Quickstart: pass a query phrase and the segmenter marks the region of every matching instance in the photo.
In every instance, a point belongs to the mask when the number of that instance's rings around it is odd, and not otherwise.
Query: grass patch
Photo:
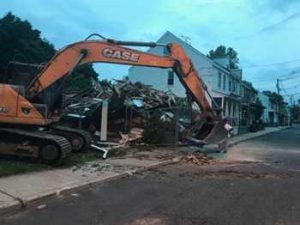
[[[66,168],[74,166],[79,166],[84,164],[85,163],[96,160],[97,159],[101,159],[102,157],[101,153],[97,152],[82,152],[84,153],[79,153],[73,154],[69,157],[63,165],[59,166],[52,166],[44,164],[39,163],[39,161],[35,159],[33,159],[11,156],[0,156],[0,177],[8,176],[13,175],[31,172],[33,172],[58,168]]]
[[[1,177],[18,174],[31,172],[35,171],[39,171],[51,168],[49,166],[34,162],[27,159],[22,159],[15,157],[6,157],[0,156],[0,177]]]
[[[72,154],[69,159],[68,158],[64,166],[71,166],[81,164],[99,159],[102,159],[102,154],[98,152],[82,152],[84,153],[80,153]]]

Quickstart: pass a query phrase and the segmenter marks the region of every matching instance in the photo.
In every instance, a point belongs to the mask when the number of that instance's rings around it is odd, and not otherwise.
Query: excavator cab
[[[25,93],[26,89],[41,71],[45,65],[39,64],[24,63],[17,61],[10,61],[7,67],[5,75],[2,78],[2,84],[6,84],[8,87],[12,87],[18,94],[15,98],[19,100],[18,95],[19,95],[26,98]],[[30,103],[33,104],[31,108],[35,109],[45,118],[49,117],[49,113],[53,113],[53,111],[57,111],[57,113],[61,113],[62,103],[63,105],[62,99],[62,95],[56,97],[55,101],[54,110],[50,111],[49,106],[52,99],[56,92],[50,89],[45,93],[43,93],[39,99],[32,99]],[[28,107],[22,111],[32,111]],[[16,103],[16,105],[20,106],[20,102]]]
[[[7,67],[6,72],[2,78],[1,83],[3,83],[13,85],[20,85],[26,88],[34,78],[35,78],[42,68],[42,66],[35,64],[24,63],[16,61],[10,61]]]

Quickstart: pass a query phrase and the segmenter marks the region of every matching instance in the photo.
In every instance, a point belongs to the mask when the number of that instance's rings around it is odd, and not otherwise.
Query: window
[[[222,75],[220,71],[218,74],[218,88],[221,89],[222,77]]]
[[[223,90],[226,90],[226,75],[224,73],[223,78]]]
[[[232,78],[230,76],[228,80],[229,87],[229,91],[232,91]]]
[[[221,108],[222,106],[222,98],[217,97],[212,99],[214,99],[212,106],[213,109]]]
[[[173,87],[174,83],[174,72],[172,71],[168,71],[168,85],[172,85]]]
[[[163,47],[163,54],[165,55],[169,55],[170,54],[168,48],[167,47]]]
[[[236,81],[237,80],[233,79],[232,87],[232,91],[235,92],[236,90]]]
[[[232,114],[234,118],[236,114],[236,103],[233,103],[233,113]]]

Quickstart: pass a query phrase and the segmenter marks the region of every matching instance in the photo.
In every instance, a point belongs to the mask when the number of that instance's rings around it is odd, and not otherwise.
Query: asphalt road
[[[279,225],[300,225],[300,176],[299,171],[300,129],[289,129],[243,143],[233,147],[228,154],[229,161],[221,163],[216,162],[205,166],[200,166],[184,163],[170,165],[113,181],[81,192],[69,194],[58,199],[54,199],[42,205],[20,213],[0,219],[0,225],[13,224],[31,225],[50,224],[61,225],[124,224],[139,225],[177,224],[244,225],[262,224]],[[237,159],[246,161],[236,163]]]
[[[296,171],[300,171],[300,127],[298,128],[291,128],[257,138],[249,141],[243,142],[237,145],[232,147],[226,156],[228,159],[237,160],[261,161],[261,162],[273,167],[279,168],[283,168],[289,170]]]

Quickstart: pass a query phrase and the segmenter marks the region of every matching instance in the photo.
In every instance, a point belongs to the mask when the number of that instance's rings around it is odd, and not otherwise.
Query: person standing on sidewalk
[[[224,126],[224,127],[227,132],[228,138],[232,136],[232,133],[231,133],[233,130],[233,128],[229,123],[227,118],[225,118],[224,120],[223,118]]]

